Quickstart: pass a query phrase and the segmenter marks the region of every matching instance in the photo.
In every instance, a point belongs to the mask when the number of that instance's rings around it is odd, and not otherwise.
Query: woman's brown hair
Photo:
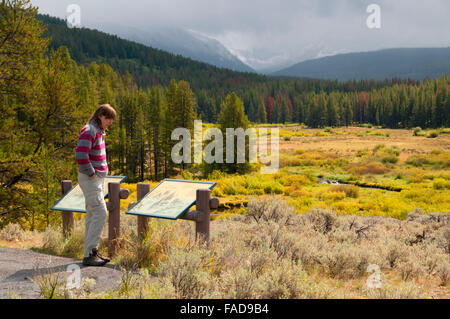
[[[105,118],[109,119],[113,119],[115,120],[117,115],[116,111],[108,104],[104,104],[100,106],[99,106],[95,112],[92,115],[89,121],[90,122],[95,121],[100,128],[101,126],[101,121],[99,117],[102,115],[106,117]]]

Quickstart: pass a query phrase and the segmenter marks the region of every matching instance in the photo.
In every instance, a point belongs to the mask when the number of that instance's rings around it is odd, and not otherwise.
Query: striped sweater
[[[75,159],[79,167],[79,172],[91,176],[95,173],[98,177],[105,177],[108,173],[108,168],[106,160],[105,133],[101,130],[96,122],[92,121],[84,126],[80,133],[75,153]]]

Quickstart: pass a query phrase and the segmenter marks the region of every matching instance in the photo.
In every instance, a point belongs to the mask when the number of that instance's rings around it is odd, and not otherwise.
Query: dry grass
[[[22,229],[19,225],[15,224],[9,224],[0,231],[0,246],[14,248],[25,249],[29,249],[33,247],[41,247],[43,242],[43,233],[36,231],[32,232]]]
[[[282,200],[272,196],[264,199],[252,198],[249,203],[246,214],[213,221],[211,225],[211,243],[209,249],[195,244],[194,224],[187,221],[173,221],[151,220],[149,232],[142,245],[136,235],[136,217],[127,215],[122,218],[122,245],[113,263],[124,267],[121,285],[116,290],[95,294],[88,289],[74,295],[58,293],[57,298],[424,298],[450,298],[449,288],[450,266],[448,255],[450,251],[450,216],[446,214],[433,214],[425,215],[419,210],[410,213],[405,220],[372,216],[341,216],[330,210],[314,209],[305,214],[296,214],[295,209]],[[82,223],[77,222],[76,230],[70,238],[62,240],[61,229],[48,228],[44,235],[44,249],[57,254],[77,256],[82,250]],[[371,288],[367,286],[368,268],[373,263],[381,269],[381,288]],[[293,177],[290,184],[297,182]]]
[[[296,214],[294,209],[285,202],[274,197],[269,197],[264,200],[253,198],[249,203],[246,215],[239,215],[211,222],[211,243],[209,248],[195,244],[193,236],[194,230],[188,222],[156,222],[152,227],[152,248],[160,245],[161,249],[150,249],[148,254],[141,255],[131,263],[135,270],[124,271],[122,285],[116,290],[96,297],[105,298],[317,298],[450,298],[448,286],[450,266],[448,255],[450,236],[449,228],[450,216],[443,214],[424,215],[419,211],[411,212],[405,221],[384,217],[340,216],[331,210],[314,209],[305,214]],[[126,218],[124,229],[126,240],[131,241],[130,246],[124,246],[114,262],[120,262],[124,257],[137,252],[127,250],[140,244],[132,233],[136,225]],[[381,288],[372,288],[366,284],[372,273],[368,271],[370,265],[377,265],[380,270]]]
[[[360,150],[365,150],[372,149],[378,144],[384,144],[389,147],[398,147],[402,152],[399,158],[400,162],[404,162],[409,156],[428,153],[434,150],[439,150],[446,151],[450,150],[450,134],[441,134],[436,138],[428,138],[420,136],[413,136],[412,130],[400,129],[376,129],[384,134],[384,136],[376,135],[363,135],[368,129],[360,127],[351,127],[347,128],[339,128],[340,134],[331,134],[328,136],[315,136],[319,132],[324,131],[320,129],[302,129],[309,137],[293,136],[290,141],[285,141],[280,138],[280,153],[288,153],[298,149],[302,149],[306,151],[315,151],[324,150],[334,152],[339,155],[351,155]],[[296,129],[295,125],[294,127],[285,128],[292,131]],[[387,138],[386,134],[390,135]]]

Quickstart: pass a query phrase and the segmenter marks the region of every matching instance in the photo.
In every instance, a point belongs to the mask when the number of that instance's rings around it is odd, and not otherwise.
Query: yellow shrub
[[[362,203],[361,204],[361,210],[362,208],[363,212],[367,212],[367,214],[374,215],[383,215],[383,211],[382,213],[379,206],[377,203],[370,201],[372,202]]]
[[[302,159],[297,156],[292,156],[284,154],[280,154],[279,159],[279,167],[281,168],[291,166],[298,166],[302,165]]]
[[[297,175],[291,175],[286,178],[285,179],[284,185],[287,186],[289,186],[295,183],[299,183],[301,185],[309,185],[314,184],[314,182],[310,180],[307,176],[299,174],[295,174]]]
[[[310,193],[305,190],[304,189],[301,183],[297,182],[292,182],[294,183],[289,184],[289,186],[285,186],[284,189],[284,194],[288,196],[295,197],[307,196],[308,197],[312,196]]]
[[[337,192],[332,191],[328,192],[325,192],[320,195],[320,197],[322,200],[329,201],[343,200],[346,196],[345,192]]]
[[[359,189],[357,186],[351,185],[334,185],[336,186],[331,186],[328,191],[331,192],[343,192],[346,196],[347,197],[358,198],[359,196]]]
[[[402,219],[406,218],[408,212],[414,210],[414,205],[408,204],[404,202],[401,200],[396,199],[392,197],[384,197],[379,204],[380,206],[381,211],[385,212],[385,216]]]
[[[284,187],[280,182],[283,174],[277,173],[278,174],[266,175],[242,175],[244,176],[233,175],[222,179],[216,180],[217,184],[213,191],[213,195],[219,197],[229,195],[252,195],[275,194],[282,194],[284,191]]]
[[[279,135],[282,138],[287,137],[291,138],[290,137],[294,136],[294,133],[290,131],[284,130],[280,130]]]
[[[121,183],[121,188],[125,188],[129,190],[131,192],[130,193],[127,199],[122,199],[120,202],[120,208],[122,212],[125,212],[127,210],[128,210],[129,203],[133,202],[137,202],[137,192],[136,187],[137,189],[137,184],[135,184]]]
[[[389,169],[382,164],[380,163],[370,163],[366,164],[360,163],[351,163],[345,167],[345,169],[356,175],[373,174],[383,174],[389,171]]]
[[[298,131],[294,133],[294,137],[295,136],[305,137],[310,136],[310,135],[301,131]]]
[[[450,181],[446,180],[442,178],[437,178],[433,180],[433,188],[436,189],[450,189]]]
[[[314,208],[328,209],[329,208],[327,204],[323,202],[317,202]]]
[[[296,212],[305,213],[318,202],[315,198],[306,196],[301,196],[299,197],[298,197],[294,200],[288,200],[288,203],[295,207]]]
[[[231,180],[227,179],[229,180],[221,181],[221,186],[220,186],[222,189],[224,194],[229,195],[247,194],[247,190],[239,183],[239,180]]]
[[[340,201],[332,204],[332,206],[333,210],[334,210],[340,214],[345,214],[343,215],[352,214],[358,214],[360,211],[360,204],[358,203],[347,201]]]
[[[368,135],[379,136],[384,136],[385,134],[381,131],[374,131],[369,133],[368,134]]]
[[[414,155],[409,157],[406,161],[406,163],[414,166],[419,167],[426,165],[431,165],[437,168],[446,168],[450,167],[450,152],[445,152],[438,150],[432,150],[429,154],[425,155]]]
[[[308,192],[303,189],[298,189],[294,190],[290,190],[289,195],[293,197],[311,197],[312,195]]]
[[[412,175],[407,178],[408,183],[419,183],[423,182],[425,177],[421,173],[417,173]]]

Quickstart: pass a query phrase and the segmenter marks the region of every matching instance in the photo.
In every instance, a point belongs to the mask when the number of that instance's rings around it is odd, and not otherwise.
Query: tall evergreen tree
[[[343,124],[348,127],[349,126],[352,124],[353,112],[352,110],[350,101],[348,96],[344,96],[342,102],[344,114],[343,115]]]
[[[236,129],[241,128],[245,131],[249,126],[249,120],[245,114],[243,102],[241,100],[235,93],[231,93],[231,94],[227,96],[225,100],[221,106],[221,111],[218,118],[218,124],[221,131],[226,141],[227,134],[226,129],[229,128]],[[243,163],[237,163],[237,138],[238,137],[234,136],[234,163],[223,163],[223,169],[231,173],[236,172],[242,173],[249,169],[249,164],[247,160]],[[226,150],[224,149],[223,155],[226,156]],[[246,148],[248,151],[248,144],[246,143],[247,147]]]
[[[164,118],[164,112],[166,108],[163,98],[162,92],[160,87],[153,87],[150,92],[150,98],[147,119],[148,121],[147,126],[149,142],[152,151],[153,165],[154,170],[153,179],[155,180],[159,180],[160,168],[164,166],[164,156],[163,149],[164,147],[162,138],[163,134],[162,130],[164,126],[163,124]]]
[[[66,47],[51,52],[48,58],[43,57],[48,41],[42,38],[43,29],[40,23],[33,18],[37,10],[29,5],[29,1],[1,1],[0,6],[0,91],[2,96],[0,103],[0,224],[9,221],[28,223],[30,219],[35,220],[36,203],[39,207],[39,199],[23,190],[25,185],[36,186],[42,179],[42,154],[44,147],[47,151],[46,155],[56,162],[66,161],[68,154],[72,155],[73,142],[71,138],[76,133],[81,122],[73,80],[75,76],[74,69],[77,65],[71,60]],[[50,188],[58,184],[57,177],[61,178],[62,167],[55,165],[54,173],[47,181]],[[49,213],[46,208],[41,213]],[[31,214],[34,218],[28,218]]]
[[[263,99],[261,98],[260,98],[258,103],[257,103],[256,122],[259,123],[266,123],[267,121],[266,107]]]

